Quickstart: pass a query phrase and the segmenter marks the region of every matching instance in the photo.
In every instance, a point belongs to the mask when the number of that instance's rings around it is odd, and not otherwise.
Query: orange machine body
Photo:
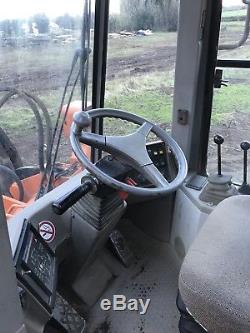
[[[30,204],[34,201],[39,190],[41,182],[41,174],[36,174],[36,175],[26,178],[21,181],[24,189],[24,201],[18,201],[19,194],[18,187],[15,183],[11,186],[10,190],[12,197],[3,196],[4,206],[7,219],[8,220]],[[81,101],[75,101],[70,104],[65,121],[63,125],[63,131],[65,138],[69,140],[70,130],[73,120],[74,113],[81,111]],[[67,169],[73,164],[77,162],[77,159],[73,152],[69,158],[69,164],[61,164],[60,167]],[[64,176],[55,180],[53,186],[56,187],[64,182],[70,178]],[[84,145],[81,146],[87,156],[90,158],[91,154],[91,147]],[[74,174],[75,174],[83,170],[80,165]],[[64,106],[62,110],[64,115],[66,111],[66,106]]]

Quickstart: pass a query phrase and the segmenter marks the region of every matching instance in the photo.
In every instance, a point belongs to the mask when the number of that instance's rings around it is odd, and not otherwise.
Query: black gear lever
[[[250,186],[247,182],[248,168],[248,151],[250,148],[250,143],[246,141],[245,141],[241,143],[240,146],[243,151],[243,182],[239,190],[240,193],[243,194],[249,195],[250,193]]]
[[[214,141],[217,146],[217,152],[218,168],[218,176],[222,176],[222,161],[221,150],[221,146],[224,142],[224,138],[220,135],[215,135],[214,137]]]
[[[214,142],[217,146],[217,155],[218,169],[216,174],[209,175],[208,179],[208,183],[201,193],[199,197],[200,200],[211,204],[216,205],[223,200],[231,196],[238,194],[236,187],[232,183],[232,175],[222,175],[222,156],[221,147],[224,142],[224,138],[220,135],[214,135]]]

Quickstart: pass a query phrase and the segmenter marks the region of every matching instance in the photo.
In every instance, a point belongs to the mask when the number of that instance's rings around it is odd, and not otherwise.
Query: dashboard
[[[31,292],[50,313],[55,301],[56,291],[56,280],[57,265],[56,258],[54,253],[33,226],[29,223],[25,221],[21,237],[20,246],[17,250],[15,258],[15,262],[17,277],[21,284]]]
[[[23,290],[27,290],[50,312],[52,312],[55,304],[57,280],[57,272],[58,266],[55,254],[41,236],[31,222],[32,222],[34,213],[40,212],[44,210],[47,214],[48,205],[52,205],[55,199],[61,197],[62,193],[67,193],[70,187],[74,188],[78,185],[81,174],[71,179],[69,183],[64,184],[47,195],[46,200],[41,199],[25,211],[22,212],[18,220],[23,216],[24,223],[23,223],[19,240],[15,249],[14,256],[17,277],[20,283],[19,284]],[[147,150],[150,157],[154,164],[167,179],[171,179],[171,170],[175,170],[175,162],[172,157],[172,153],[166,148],[164,143],[159,141],[147,145]],[[139,186],[150,186],[147,180],[137,172],[131,171],[131,178],[135,179]],[[20,223],[16,224],[20,227]]]
[[[176,173],[176,167],[175,162],[173,158],[172,152],[165,146],[164,142],[160,141],[159,141],[147,144],[146,148],[149,156],[152,161],[157,168],[168,181],[170,181],[175,177]],[[138,172],[134,170],[129,173],[129,177],[133,179],[139,186],[145,187],[149,187],[151,186],[147,179],[141,174],[138,173]]]

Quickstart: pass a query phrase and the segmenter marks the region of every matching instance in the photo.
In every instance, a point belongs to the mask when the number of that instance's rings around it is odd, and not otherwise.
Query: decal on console
[[[52,242],[55,238],[56,234],[56,229],[53,223],[49,221],[43,221],[39,223],[39,233],[46,242],[48,243]]]

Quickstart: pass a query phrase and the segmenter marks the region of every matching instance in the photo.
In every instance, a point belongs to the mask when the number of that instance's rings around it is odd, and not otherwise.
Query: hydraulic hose
[[[50,116],[48,110],[45,105],[38,97],[33,95],[29,93],[25,93],[28,97],[32,99],[39,107],[41,110],[43,114],[46,126],[45,128],[46,132],[46,145],[47,143],[46,157],[47,163],[49,159],[49,156],[52,144],[52,124]]]
[[[14,183],[16,183],[18,187],[19,192],[19,196],[18,200],[21,201],[23,201],[24,197],[24,189],[22,183],[19,178],[14,171],[5,166],[1,165],[0,166],[0,193],[1,191],[3,195],[7,194],[7,195],[12,197],[12,195],[10,192],[10,186]],[[2,188],[1,189],[1,184],[4,187]],[[1,170],[2,172],[2,178],[1,175]],[[6,187],[6,189],[3,188]]]
[[[42,120],[40,114],[36,105],[34,101],[24,93],[19,91],[15,89],[5,89],[0,91],[8,91],[8,92],[0,101],[0,108],[12,97],[16,95],[17,95],[25,100],[28,104],[32,110],[36,118],[36,120],[38,128],[38,153],[39,167],[42,173],[43,171],[44,173],[44,132]]]

